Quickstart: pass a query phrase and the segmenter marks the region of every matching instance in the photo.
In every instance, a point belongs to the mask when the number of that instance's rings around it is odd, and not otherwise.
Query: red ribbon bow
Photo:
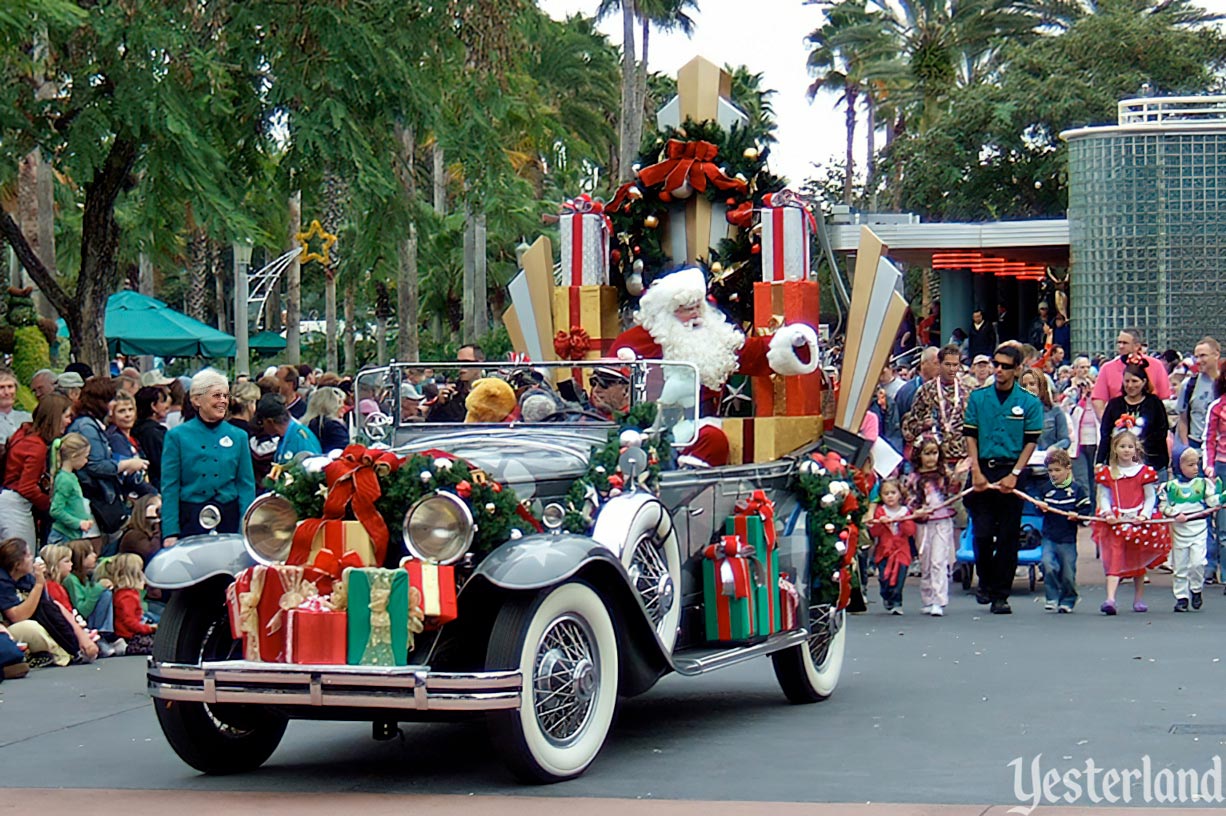
[[[671,191],[680,187],[687,181],[694,190],[700,193],[705,192],[709,182],[719,189],[744,191],[748,188],[745,182],[727,176],[713,163],[718,153],[718,148],[715,144],[704,141],[685,141],[670,139],[666,144],[664,160],[640,171],[638,175],[643,184],[653,186],[663,183],[665,190]]]
[[[304,571],[305,578],[316,586],[321,595],[327,595],[332,593],[335,583],[341,580],[344,569],[351,567],[360,568],[365,566],[357,553],[351,551],[343,553],[339,558],[332,550],[325,548],[317,552],[310,566],[306,567]]]
[[[370,537],[378,567],[384,560],[390,535],[385,521],[374,505],[382,494],[378,476],[393,473],[399,466],[402,460],[391,452],[368,449],[361,445],[351,445],[344,449],[342,455],[324,468],[328,492],[321,519],[309,519],[302,522],[296,530],[287,563],[293,566],[306,564],[314,534],[325,521],[343,519],[347,509],[351,509],[356,519],[361,522]]]
[[[727,209],[725,216],[727,222],[735,226],[746,230],[752,226],[753,212],[752,201],[745,201],[738,205]]]
[[[554,351],[560,359],[574,361],[584,359],[587,353],[592,347],[592,341],[587,331],[581,327],[572,327],[569,333],[562,331],[558,331],[554,339]]]
[[[612,233],[612,223],[605,211],[605,205],[599,200],[585,193],[572,199],[565,200],[562,205],[563,214],[594,214],[600,216],[609,232]]]
[[[764,490],[754,490],[749,497],[739,500],[735,506],[735,513],[743,515],[757,515],[761,517],[765,536],[768,549],[774,549],[777,543],[774,519],[774,504],[767,496]]]
[[[791,190],[784,189],[763,196],[763,204],[767,207],[784,207],[791,206],[800,208],[805,214],[812,231],[816,233],[817,227],[815,216],[804,199]]]
[[[734,598],[745,598],[749,596],[751,581],[751,568],[750,561],[755,551],[753,546],[746,543],[738,536],[724,536],[717,542],[704,548],[704,557],[715,562],[715,567],[722,595]]]

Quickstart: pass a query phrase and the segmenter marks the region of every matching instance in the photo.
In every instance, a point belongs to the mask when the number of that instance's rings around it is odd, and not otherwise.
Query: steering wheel
[[[576,417],[603,422],[610,422],[611,420],[604,416],[577,406],[565,406],[540,419],[539,422],[546,423],[556,423],[566,421],[568,417]]]

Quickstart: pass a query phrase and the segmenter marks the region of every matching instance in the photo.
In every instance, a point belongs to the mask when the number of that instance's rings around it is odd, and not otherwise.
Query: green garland
[[[479,559],[518,534],[536,532],[536,525],[519,513],[520,502],[514,490],[485,477],[461,460],[441,454],[437,457],[414,454],[404,461],[394,473],[380,473],[379,479],[382,495],[374,504],[387,525],[393,540],[399,540],[405,514],[414,503],[426,495],[442,490],[457,494],[469,507],[475,523],[474,543],[471,552]],[[326,490],[325,475],[321,472],[309,472],[298,462],[287,468],[275,471],[266,483],[277,494],[287,499],[293,507],[299,519],[322,517]]]
[[[620,434],[627,430],[646,431],[656,422],[657,404],[650,402],[633,406],[629,413],[620,419],[619,426],[610,431],[604,446],[593,447],[586,472],[573,483],[564,500],[565,512],[562,528],[569,532],[584,534],[590,531],[598,508],[613,495],[613,490],[621,490],[620,482],[621,474],[618,464],[621,453]],[[663,430],[657,435],[643,438],[643,448],[648,456],[648,468],[640,477],[641,487],[652,492],[657,492],[664,461],[671,456],[671,431]]]
[[[851,468],[836,454],[827,453],[823,456],[805,460],[797,471],[791,487],[807,515],[806,525],[811,555],[811,603],[832,604],[837,603],[840,587],[831,577],[841,566],[847,548],[856,549],[859,537],[848,532],[851,526],[861,530],[868,505],[867,497],[856,485]],[[853,586],[858,581],[853,571]]]

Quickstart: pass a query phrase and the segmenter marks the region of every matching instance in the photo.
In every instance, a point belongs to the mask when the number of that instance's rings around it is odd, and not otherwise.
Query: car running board
[[[770,654],[793,646],[805,644],[810,634],[804,629],[796,630],[772,635],[765,640],[751,645],[725,648],[687,649],[672,656],[673,667],[678,674],[689,676],[698,675],[745,661]]]

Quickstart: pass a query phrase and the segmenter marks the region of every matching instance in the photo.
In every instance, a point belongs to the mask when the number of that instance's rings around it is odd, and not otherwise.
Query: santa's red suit
[[[817,336],[812,328],[801,323],[782,326],[770,337],[746,336],[706,301],[706,281],[701,269],[691,268],[678,271],[657,280],[642,296],[635,326],[621,333],[613,343],[612,353],[624,360],[657,359],[690,362],[697,367],[702,386],[701,396],[704,415],[714,414],[718,406],[722,388],[728,377],[735,373],[751,376],[810,374],[817,366]],[[727,438],[713,418],[700,421],[697,441],[682,451],[682,464],[716,466],[728,464],[729,450]],[[678,310],[688,310],[689,320],[685,324],[677,316]]]

